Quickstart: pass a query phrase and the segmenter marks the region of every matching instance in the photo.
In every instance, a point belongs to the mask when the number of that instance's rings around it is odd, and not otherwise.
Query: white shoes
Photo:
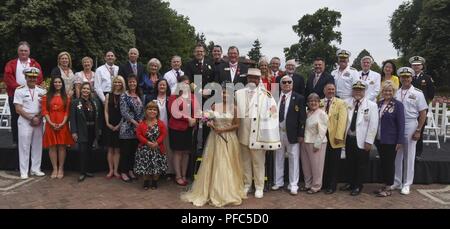
[[[20,179],[25,180],[29,178],[28,175],[24,174],[21,174]]]
[[[263,190],[256,190],[255,193],[255,198],[261,199],[262,197],[263,199]]]
[[[298,190],[294,189],[291,189],[290,192],[291,195],[297,195],[298,194]]]
[[[45,175],[46,174],[41,171],[31,171],[31,175],[40,177],[45,176]]]
[[[389,189],[394,190],[400,190],[403,188],[399,185],[395,185],[395,184],[389,187],[391,188]]]
[[[409,195],[410,193],[410,187],[408,186],[406,186],[402,188],[400,192],[401,194],[405,195]]]
[[[275,185],[270,188],[275,191],[280,189],[282,186]]]
[[[247,195],[250,189],[250,187],[244,187],[244,194]]]

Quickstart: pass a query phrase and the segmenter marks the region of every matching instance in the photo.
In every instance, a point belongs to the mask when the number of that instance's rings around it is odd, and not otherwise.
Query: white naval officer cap
[[[349,58],[351,56],[351,52],[343,49],[341,49],[337,51],[336,55],[340,58]]]
[[[413,73],[414,75],[414,70],[412,68],[408,67],[400,67],[402,68],[398,69],[397,74],[399,77],[412,77]]]
[[[420,56],[414,56],[409,59],[409,63],[412,65],[421,65],[425,64],[426,61],[425,58],[424,58]]]
[[[26,76],[33,77],[38,77],[40,73],[40,70],[38,68],[34,67],[28,67],[30,68],[26,68],[23,70],[23,74]]]

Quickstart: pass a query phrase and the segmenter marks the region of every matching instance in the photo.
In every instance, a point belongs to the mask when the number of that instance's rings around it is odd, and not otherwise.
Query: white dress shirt
[[[331,74],[334,78],[336,87],[336,95],[340,98],[345,100],[346,99],[350,98],[352,95],[352,87],[355,82],[359,79],[359,75],[357,71],[349,66],[347,66],[347,68],[342,71],[339,70],[339,68],[333,71]]]
[[[278,110],[279,112],[281,103],[282,99],[282,96],[285,95],[285,107],[284,118],[283,122],[280,123],[280,127],[282,130],[286,130],[286,119],[289,106],[290,102],[290,98],[292,94],[292,91],[291,91],[287,93],[282,92],[280,95],[280,99],[278,105]]]
[[[178,82],[176,70],[174,69],[173,69],[165,73],[163,78],[167,80],[169,88],[170,88],[172,94],[176,91],[176,87]],[[184,73],[181,69],[178,70],[181,77],[182,75],[183,77]]]
[[[25,69],[30,67],[31,59],[30,61],[29,57],[25,64],[22,64],[20,60],[21,59],[18,59],[16,69],[16,74],[15,72],[16,80],[17,84],[21,85],[25,85],[26,83],[25,74],[24,76],[23,72]]]
[[[366,83],[367,87],[365,94],[367,99],[371,101],[376,102],[378,96],[381,90],[381,75],[378,73],[371,70],[369,70],[368,75],[363,76],[363,71],[359,71],[358,73],[360,77],[360,80],[364,81]]]
[[[110,66],[105,64],[105,65],[100,66],[95,72],[94,83],[95,90],[98,96],[103,103],[105,101],[105,97],[104,93],[107,92],[111,92],[112,88],[112,79],[116,76],[118,75],[119,67],[115,65]],[[109,68],[112,68],[112,71],[109,70]]]

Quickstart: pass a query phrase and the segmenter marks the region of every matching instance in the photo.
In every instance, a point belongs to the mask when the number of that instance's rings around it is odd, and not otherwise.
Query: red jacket
[[[15,96],[14,95],[14,93],[17,87],[22,86],[16,83],[16,71],[18,59],[17,57],[16,59],[10,60],[5,66],[3,79],[7,87],[7,93],[9,97]],[[40,73],[37,79],[37,84],[39,85],[42,83],[43,79],[43,75],[41,67],[39,63],[35,60],[30,58],[30,67],[35,67],[39,69]]]
[[[141,121],[143,122],[140,122],[136,130],[136,136],[139,142],[139,146],[145,145],[149,141],[146,136],[149,127],[145,121]],[[162,121],[158,120],[157,119],[157,123],[160,133],[156,141],[159,145],[160,153],[163,154],[165,153],[165,148],[163,142],[165,138],[167,135],[167,131],[166,127]]]
[[[175,130],[180,131],[184,131],[189,128],[189,124],[188,117],[199,118],[195,115],[198,115],[200,110],[199,111],[198,103],[194,94],[191,94],[192,101],[191,106],[190,112],[188,109],[188,104],[183,100],[175,95],[170,96],[168,101],[169,105],[168,109],[170,109],[170,117],[168,122],[169,128]]]

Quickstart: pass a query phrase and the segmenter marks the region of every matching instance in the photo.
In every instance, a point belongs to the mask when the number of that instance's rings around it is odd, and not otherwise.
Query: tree
[[[366,56],[369,56],[373,58],[371,54],[365,49],[363,49],[359,54],[355,60],[353,62],[352,67],[360,71],[362,70],[361,63],[361,59]],[[380,73],[381,71],[381,69],[379,65],[374,61],[372,65],[371,70]]]
[[[107,50],[114,50],[119,59],[125,58],[129,47],[135,46],[135,37],[132,30],[126,26],[131,15],[127,8],[129,0],[119,0],[115,1],[103,0],[96,1],[88,0],[7,0],[0,3],[0,25],[2,36],[0,36],[0,62],[3,66],[8,59],[16,56],[17,43],[22,40],[28,41],[32,46],[32,54],[41,64],[45,74],[49,74],[52,68],[56,65],[58,52],[67,51],[72,55],[73,63],[77,68],[81,66],[80,59],[85,56],[90,56],[102,63],[104,54]]]
[[[257,63],[258,63],[260,58],[262,57],[261,50],[261,44],[259,40],[260,39],[256,39],[253,44],[252,46],[253,46],[251,50],[250,50],[248,54],[249,58]]]
[[[335,27],[339,27],[341,23],[339,19],[341,18],[341,13],[336,11],[330,10],[326,7],[320,9],[311,15],[308,14],[303,16],[298,22],[298,24],[293,26],[293,29],[300,38],[298,43],[294,44],[289,48],[284,48],[285,57],[288,59],[295,59],[301,63],[299,64],[309,64],[313,62],[316,57],[321,57],[325,59],[327,71],[331,71],[336,62],[336,55],[337,47],[331,43],[336,43],[340,44],[342,41],[342,35],[340,31],[335,31]]]
[[[140,60],[146,63],[152,58],[158,58],[161,62],[163,66],[162,72],[166,70],[170,64],[171,57],[176,54],[182,58],[185,63],[191,57],[193,49],[196,43],[196,39],[195,28],[189,24],[189,18],[178,14],[175,10],[171,9],[169,3],[158,0],[130,0],[130,10],[133,16],[128,25],[134,30],[136,37],[136,46],[140,52]]]
[[[401,61],[404,65],[409,65],[408,60],[411,56],[419,55],[425,57],[427,71],[431,74],[436,82],[435,84],[440,86],[449,85],[450,57],[450,24],[450,2],[447,0],[414,0],[403,3],[393,14],[390,21],[391,33],[391,40],[395,48],[402,54]]]

